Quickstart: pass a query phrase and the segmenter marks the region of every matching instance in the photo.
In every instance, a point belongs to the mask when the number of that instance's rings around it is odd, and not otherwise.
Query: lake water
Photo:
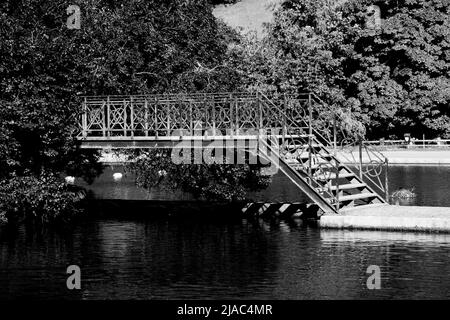
[[[50,230],[39,232],[22,227],[18,230],[0,229],[0,299],[23,298],[51,299],[55,298],[76,299],[321,299],[335,298],[350,299],[407,299],[450,299],[450,235],[390,232],[323,230],[297,222],[248,221],[237,217],[219,220],[187,217],[155,217],[150,210],[129,218],[106,217],[87,220],[65,230]],[[416,200],[402,204],[441,206],[450,206],[450,167],[392,167],[390,174],[390,188],[415,187],[417,195]],[[271,188],[254,196],[262,200],[289,200],[298,197],[298,192],[281,177],[275,177]],[[98,180],[92,188],[101,197],[112,197],[127,185],[126,179],[119,184],[110,181],[114,168]],[[73,264],[80,266],[82,275],[82,290],[69,291],[66,287],[66,267]],[[368,290],[366,286],[368,265],[378,265],[381,270],[381,290]],[[128,199],[162,199],[169,195],[164,192],[149,194],[130,185],[123,194]],[[188,195],[171,193],[169,199],[189,199]]]

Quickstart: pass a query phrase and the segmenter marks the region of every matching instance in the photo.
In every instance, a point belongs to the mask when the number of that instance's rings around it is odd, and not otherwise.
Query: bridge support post
[[[217,136],[216,127],[216,110],[214,102],[212,102],[211,104],[210,102],[210,107],[212,108],[211,112],[212,116],[212,123],[213,135],[216,136]]]
[[[385,175],[385,199],[388,204],[389,202],[389,183],[388,185],[389,180],[388,175],[389,177],[389,163],[388,158],[385,158],[385,168],[386,166]]]
[[[229,99],[229,103],[230,109],[229,107],[230,115],[230,134],[232,138],[234,135],[235,125],[234,118],[234,107],[232,94],[230,94],[228,98]]]
[[[87,109],[87,99],[85,96],[82,111],[82,116],[81,114],[82,120],[82,134],[83,138],[86,138],[87,136],[87,116],[88,118]]]
[[[166,136],[170,136],[170,123],[171,125],[170,118],[172,110],[170,109],[172,109],[170,104],[168,102],[167,105],[167,110],[168,108],[166,123]]]
[[[261,136],[262,132],[263,124],[263,116],[261,102],[261,98],[259,94],[259,92],[257,92],[256,94],[258,113],[259,118],[258,121],[258,133],[257,146],[256,146],[258,151],[259,149]]]
[[[312,101],[310,93],[308,96],[308,114],[309,112],[308,119],[309,132],[308,137],[308,172],[309,178],[311,181],[312,177],[312,141],[313,137],[312,118]],[[312,184],[312,181],[309,182]]]
[[[193,114],[192,103],[193,102],[189,101],[189,106],[190,122],[190,135],[193,136],[194,134],[194,127]]]
[[[283,118],[283,126],[282,131],[283,129],[282,136],[282,142],[283,148],[285,145],[287,130],[287,102],[286,95],[284,92],[283,96],[284,102],[283,100],[284,112],[282,116]]]
[[[336,212],[339,213],[340,205],[339,199],[340,195],[339,184],[339,164],[336,160],[335,162],[336,176],[336,198],[335,196],[336,202]],[[331,182],[330,183],[331,185]]]
[[[134,111],[133,98],[131,95],[130,100],[130,131],[131,137],[134,137]],[[125,129],[126,131],[126,128]]]
[[[155,131],[155,135],[156,139],[157,139],[159,135],[159,130],[158,132],[159,126],[158,128],[159,123],[158,120],[158,116],[157,112],[158,110],[157,105],[158,107],[158,103],[157,99],[155,99],[154,106],[154,115]]]
[[[148,137],[149,126],[148,123],[148,115],[149,117],[148,110],[148,102],[147,97],[144,102],[144,126],[145,136]]]
[[[103,136],[105,137],[109,136],[110,130],[110,99],[108,95],[107,99],[106,110],[106,117],[104,114],[103,121]]]
[[[361,138],[360,138],[358,142],[359,154],[359,174],[361,181],[363,177],[362,161],[363,163],[362,156],[362,146],[363,142]]]
[[[337,132],[336,119],[336,115],[333,111],[333,152],[336,157],[337,143]]]
[[[238,135],[239,135],[239,116],[238,103],[237,98],[234,98],[234,100],[232,96],[232,98],[235,111],[235,134]]]
[[[123,113],[124,115],[123,122],[124,120],[123,125],[124,136],[126,137],[127,135],[127,130],[126,132],[127,124],[127,104],[125,100],[123,102]]]

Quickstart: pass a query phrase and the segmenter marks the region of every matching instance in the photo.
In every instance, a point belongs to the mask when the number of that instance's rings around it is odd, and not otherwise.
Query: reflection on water
[[[400,188],[414,188],[417,195],[414,199],[401,199],[392,202],[402,205],[433,206],[450,206],[450,199],[449,195],[450,185],[450,166],[391,166],[389,170],[389,190],[392,192]],[[190,195],[179,191],[175,192],[166,190],[156,189],[149,192],[139,188],[134,185],[134,178],[132,174],[126,172],[124,179],[119,183],[114,182],[112,176],[114,172],[123,172],[123,168],[119,166],[107,168],[102,176],[91,186],[87,186],[95,193],[98,198],[115,199],[142,200],[194,200]],[[281,174],[273,175],[272,183],[267,189],[260,192],[254,192],[249,194],[249,198],[257,201],[290,202],[301,202],[307,198],[290,182],[288,178]]]
[[[181,299],[188,298],[235,299],[244,298],[267,299],[378,298],[390,299],[419,298],[450,298],[450,235],[390,232],[321,230],[295,222],[252,222],[240,219],[216,221],[193,218],[156,218],[147,211],[141,213],[146,219],[102,219],[84,222],[68,230],[37,232],[23,228],[16,231],[0,228],[0,299],[23,297],[46,299],[53,298],[82,299]],[[449,206],[450,167],[392,167],[391,171],[390,188],[394,190],[400,187],[416,187],[417,197],[412,204]],[[133,186],[132,179],[128,176],[119,185],[110,179],[115,169],[106,172],[92,187],[97,196],[105,198],[120,196],[124,199],[190,199],[188,195],[160,191],[148,193]],[[253,195],[259,200],[299,201],[298,191],[281,176],[276,176],[269,190]],[[82,291],[68,291],[66,287],[66,267],[72,264],[80,265],[82,272]],[[380,265],[382,273],[382,290],[366,290],[367,269],[368,265]],[[212,215],[218,210],[204,209],[207,216]],[[140,210],[129,206],[123,212]]]
[[[450,269],[450,235],[354,231],[342,231],[322,230],[292,222],[271,223],[262,221],[254,223],[244,220],[217,223],[185,219],[148,219],[144,221],[102,220],[83,223],[72,230],[59,233],[51,231],[42,236],[22,228],[17,234],[0,231],[0,299],[17,297],[85,299],[166,299],[203,298],[224,299],[249,298],[271,299],[374,298],[450,298],[450,283],[448,277]],[[65,289],[65,268],[71,264],[78,264],[82,271],[82,291],[74,292]],[[380,265],[382,273],[382,290],[366,290],[366,270],[369,265]]]
[[[135,176],[131,173],[125,171],[123,167],[119,166],[112,166],[106,168],[101,176],[91,185],[81,182],[76,183],[91,190],[92,190],[96,197],[100,199],[113,199],[136,200],[166,200],[170,201],[185,200],[183,201],[195,200],[192,196],[179,190],[177,191],[160,188],[154,188],[149,192],[135,185]],[[261,201],[291,201],[300,202],[307,199],[297,188],[294,187],[287,177],[281,174],[277,174],[272,177],[272,182],[267,189],[259,192],[253,192],[248,195],[250,199]],[[113,173],[123,173],[123,179],[119,182],[113,181]]]

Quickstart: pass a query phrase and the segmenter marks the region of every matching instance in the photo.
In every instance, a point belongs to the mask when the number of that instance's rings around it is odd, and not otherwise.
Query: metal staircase
[[[376,183],[369,173],[363,171],[362,161],[354,169],[342,162],[341,158],[350,163],[355,163],[355,157],[349,158],[344,154],[338,157],[337,152],[344,151],[344,147],[339,150],[315,128],[313,119],[311,94],[308,98],[308,115],[304,117],[290,117],[286,115],[286,111],[263,94],[260,94],[263,104],[269,104],[279,112],[284,114],[286,120],[282,141],[278,150],[263,143],[264,147],[272,153],[271,157],[278,156],[281,170],[286,175],[321,208],[324,213],[338,213],[343,209],[361,206],[387,204],[387,201],[374,188],[378,187],[379,191],[387,193],[387,184]],[[377,162],[376,166],[387,166],[387,162],[382,154],[375,150],[366,149],[367,154],[372,154],[383,161]],[[294,103],[293,107],[297,112],[301,107],[292,99]],[[308,130],[308,134],[299,134],[298,127],[303,131]],[[375,165],[375,161],[371,159],[370,164]],[[335,131],[334,142],[338,139]],[[357,151],[362,153],[362,147]],[[362,139],[357,139],[360,144]],[[298,180],[302,182],[300,187]],[[362,160],[361,154],[358,158]]]

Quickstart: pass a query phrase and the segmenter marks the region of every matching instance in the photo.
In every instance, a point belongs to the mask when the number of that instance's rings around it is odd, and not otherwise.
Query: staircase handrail
[[[362,162],[361,156],[359,160],[359,165],[358,169],[361,180],[363,177],[369,181],[381,191],[386,194],[386,198],[388,197],[387,182],[386,182],[384,187],[381,181],[375,182],[368,173],[363,171],[362,166]],[[365,149],[369,156],[372,155],[376,157],[383,165],[387,165],[388,161],[384,154],[374,148],[364,144],[362,140],[363,136],[360,136],[359,142],[361,147]],[[276,107],[277,112],[281,113],[285,120],[290,122],[294,127],[299,126],[298,122],[294,119],[288,118],[282,109],[278,106],[266,95],[262,92],[258,91],[258,94],[263,97],[265,101],[269,102],[275,109]],[[310,128],[311,126],[312,139],[325,147],[333,147],[331,143],[318,131],[314,128],[313,128],[311,123]],[[313,93],[309,93],[309,96],[315,99],[324,106],[335,115],[340,117],[341,116],[329,107],[329,106]],[[339,157],[349,163],[358,163],[355,158],[351,159],[343,153],[339,153]],[[328,154],[330,152],[325,148],[324,148]],[[354,172],[356,171],[350,168]],[[311,108],[311,104],[309,107]]]

